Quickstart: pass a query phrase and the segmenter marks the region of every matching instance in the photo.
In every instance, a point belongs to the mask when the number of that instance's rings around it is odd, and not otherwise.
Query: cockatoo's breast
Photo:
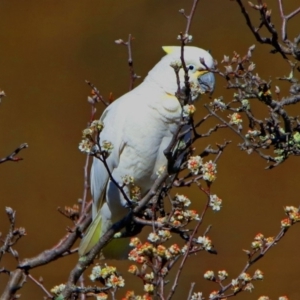
[[[119,103],[118,112],[121,116],[116,115],[115,119],[123,122],[122,127],[122,137],[124,144],[124,148],[121,154],[118,167],[116,169],[119,178],[126,175],[134,176],[134,183],[141,188],[142,192],[146,192],[151,186],[159,168],[164,166],[167,162],[163,152],[168,145],[180,121],[181,111],[181,107],[177,99],[166,94],[164,91],[156,89],[155,95],[149,92],[154,86],[143,83],[141,87],[136,88],[131,94],[131,97],[126,100]]]

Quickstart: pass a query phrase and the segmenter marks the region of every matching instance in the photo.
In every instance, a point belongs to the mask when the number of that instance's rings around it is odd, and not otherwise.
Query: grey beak
[[[213,93],[215,86],[215,78],[213,73],[212,72],[208,72],[198,77],[198,82],[201,88],[205,93],[209,93],[210,95]]]

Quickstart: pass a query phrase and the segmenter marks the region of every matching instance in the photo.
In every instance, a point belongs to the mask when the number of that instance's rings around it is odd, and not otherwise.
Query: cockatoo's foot
[[[144,225],[138,224],[132,222],[131,224],[127,225],[125,231],[119,232],[116,234],[115,234],[114,238],[126,238],[135,236],[141,232]]]
[[[133,222],[127,226],[126,227],[126,231],[124,232],[125,236],[123,237],[131,237],[136,235],[140,233],[141,232],[143,227],[145,226],[141,224],[138,224]]]
[[[173,154],[169,156],[167,168],[169,176],[170,175],[176,174],[182,170],[181,166],[184,163],[189,152],[189,150],[187,149],[183,150],[179,149],[177,149],[172,153]]]
[[[124,205],[124,208],[131,209],[138,205],[137,201],[134,201],[129,199],[129,201],[128,199]]]
[[[167,159],[167,170],[169,175],[175,174],[179,172],[180,168],[181,162],[178,164],[176,163],[176,159],[171,150],[170,152],[164,151],[164,153]]]

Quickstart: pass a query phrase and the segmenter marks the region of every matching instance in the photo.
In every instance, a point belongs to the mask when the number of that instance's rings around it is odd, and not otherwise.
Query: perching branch
[[[85,257],[77,262],[77,264],[71,272],[67,283],[65,288],[62,294],[63,299],[69,299],[74,290],[74,286],[87,267],[94,261],[95,257],[99,254],[101,249],[112,239],[115,234],[119,232],[129,223],[132,218],[132,214],[136,214],[140,212],[156,193],[168,176],[166,170],[163,175],[158,178],[148,193],[140,200],[138,204],[128,215],[118,222],[113,225],[101,238]]]

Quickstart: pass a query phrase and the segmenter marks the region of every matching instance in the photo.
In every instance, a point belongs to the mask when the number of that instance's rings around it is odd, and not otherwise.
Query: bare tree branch
[[[26,148],[28,148],[28,144],[26,143],[21,144],[16,150],[15,150],[9,155],[7,157],[0,159],[0,164],[8,161],[19,162],[17,161],[23,160],[23,158],[17,157],[16,156],[20,151]]]

